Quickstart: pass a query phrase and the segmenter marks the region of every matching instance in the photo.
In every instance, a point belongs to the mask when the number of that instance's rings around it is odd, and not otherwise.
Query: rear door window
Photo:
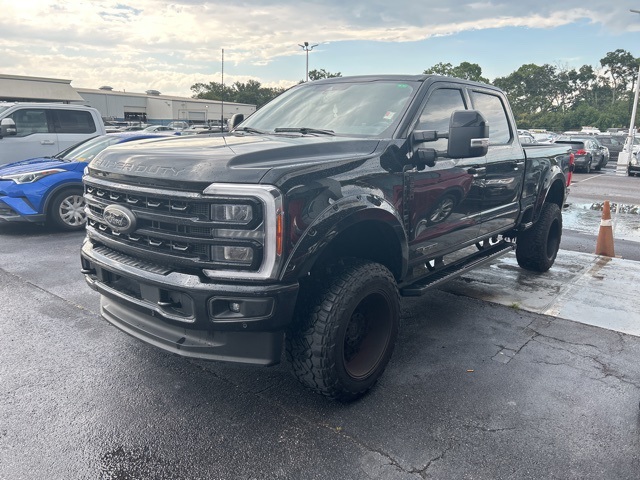
[[[57,109],[53,111],[55,128],[57,133],[86,134],[96,132],[96,125],[90,112],[81,110],[69,110]]]
[[[511,139],[511,133],[506,110],[499,96],[488,93],[475,91],[470,92],[474,109],[479,111],[489,123],[489,140],[492,145],[509,143]]]

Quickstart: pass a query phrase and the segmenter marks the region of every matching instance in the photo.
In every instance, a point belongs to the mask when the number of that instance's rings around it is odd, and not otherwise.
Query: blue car
[[[82,142],[67,149],[52,157],[38,158],[22,161],[0,166],[0,222],[20,222],[47,223],[59,229],[69,231],[84,229],[86,221],[84,206],[82,178],[83,172],[89,161],[108,146],[120,143],[145,139],[157,139],[164,136],[151,133],[130,132],[126,133],[101,135]]]

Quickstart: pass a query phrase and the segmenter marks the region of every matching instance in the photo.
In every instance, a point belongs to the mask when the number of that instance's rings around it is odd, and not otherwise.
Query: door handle
[[[468,173],[473,175],[475,176],[484,175],[486,172],[486,167],[480,166],[475,166],[468,169],[467,170]]]
[[[41,145],[55,145],[55,142],[51,140],[43,140],[39,143],[41,143]]]

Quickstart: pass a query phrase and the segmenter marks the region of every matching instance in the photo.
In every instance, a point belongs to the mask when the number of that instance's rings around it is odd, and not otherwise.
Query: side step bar
[[[491,261],[511,251],[515,248],[514,244],[503,241],[491,247],[479,251],[470,256],[464,258],[448,265],[434,272],[410,285],[401,288],[399,293],[403,296],[420,296],[430,289],[438,286],[468,271]]]

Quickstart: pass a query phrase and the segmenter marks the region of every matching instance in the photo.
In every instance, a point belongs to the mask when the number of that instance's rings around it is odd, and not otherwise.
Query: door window
[[[509,142],[511,138],[511,134],[507,114],[501,99],[499,96],[482,92],[472,91],[471,96],[473,104],[473,108],[481,113],[489,123],[489,138],[490,144],[505,144]]]
[[[466,110],[462,91],[458,89],[446,88],[442,88],[433,91],[429,97],[420,116],[419,122],[416,128],[418,130],[434,130],[440,132],[448,132],[451,114],[457,110]],[[429,147],[439,150],[447,150],[447,139],[440,139],[435,142],[430,143]]]
[[[16,137],[23,137],[37,133],[49,133],[50,131],[46,109],[27,108],[16,110],[8,118],[12,118],[16,125],[17,133]]]
[[[62,109],[53,111],[55,117],[56,133],[86,134],[96,132],[96,127],[92,116],[90,112],[81,110],[63,110]]]

